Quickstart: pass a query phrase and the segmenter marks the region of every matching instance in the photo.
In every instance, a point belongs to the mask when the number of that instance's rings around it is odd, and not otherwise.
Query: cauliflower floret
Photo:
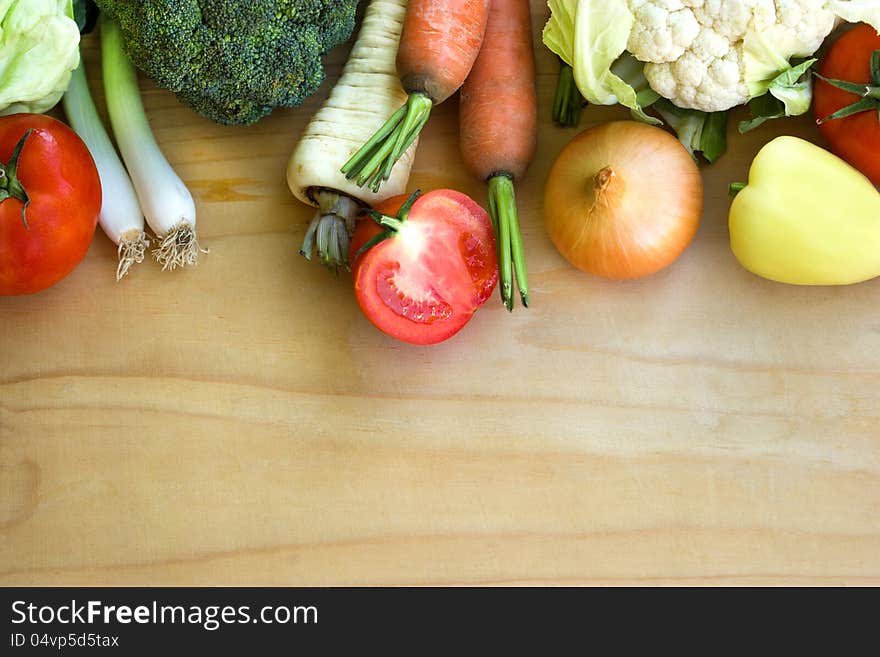
[[[827,0],[776,0],[776,21],[764,31],[764,36],[779,49],[789,54],[790,57],[806,57],[816,52],[838,23],[838,19],[835,13],[829,9]]]
[[[742,39],[747,32],[754,30],[762,30],[768,28],[776,22],[775,0],[695,0],[691,4],[696,18],[702,26],[713,30],[733,43]]]
[[[759,37],[770,43],[786,60],[794,56],[807,56],[815,52],[836,25],[836,14],[827,8],[828,0],[626,0],[635,18],[627,49],[638,59],[646,63],[644,73],[651,87],[679,107],[712,112],[725,110],[746,103],[750,98],[746,67],[745,46],[747,39]]]
[[[691,49],[686,52],[677,61],[661,64],[646,63],[644,73],[652,88],[679,107],[697,109],[705,111],[719,111],[742,104],[748,100],[748,91],[743,75],[742,46],[734,46],[725,38],[710,29],[703,29]]]
[[[628,50],[638,59],[645,62],[671,62],[677,60],[689,49],[700,32],[701,26],[691,10],[685,7],[681,0],[631,0],[630,9],[634,15],[634,27],[629,39]]]

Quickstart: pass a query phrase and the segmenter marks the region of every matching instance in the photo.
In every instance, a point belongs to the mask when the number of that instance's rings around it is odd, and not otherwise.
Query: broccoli
[[[219,123],[230,125],[252,124],[279,107],[296,107],[316,91],[324,78],[321,57],[334,46],[347,40],[353,32],[357,0],[98,0],[99,8],[119,24],[128,57],[159,85],[175,93],[179,99],[201,114]]]

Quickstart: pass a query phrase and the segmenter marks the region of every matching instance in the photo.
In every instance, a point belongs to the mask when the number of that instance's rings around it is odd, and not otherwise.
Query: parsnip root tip
[[[124,235],[120,240],[118,246],[118,264],[116,272],[116,278],[117,282],[121,281],[128,273],[131,267],[135,264],[143,263],[149,243],[143,231],[135,232],[130,235]]]
[[[194,266],[198,264],[200,253],[208,253],[209,251],[200,247],[194,227],[189,224],[181,224],[163,236],[158,236],[159,246],[152,251],[153,256],[162,267],[162,271],[173,270],[179,267]]]

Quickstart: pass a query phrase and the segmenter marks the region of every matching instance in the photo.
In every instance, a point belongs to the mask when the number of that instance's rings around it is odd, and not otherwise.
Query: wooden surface
[[[296,255],[310,212],[289,195],[283,176],[289,151],[344,60],[342,50],[329,58],[330,78],[320,94],[298,111],[280,111],[253,128],[212,126],[145,81],[145,99],[159,141],[197,199],[201,240],[211,251],[193,271],[162,273],[152,261],[116,285],[114,246],[99,232],[83,265],[57,287],[32,297],[0,299],[0,584],[880,584],[880,280],[851,287],[804,289],[770,283],[742,271],[728,249],[726,184],[743,179],[759,146],[783,131],[817,138],[807,120],[778,122],[745,137],[731,134],[731,150],[720,164],[705,171],[707,207],[697,240],[675,266],[647,280],[615,284],[578,273],[557,255],[542,229],[541,195],[549,164],[575,132],[550,126],[547,102],[555,82],[555,60],[538,49],[542,125],[538,160],[519,189],[534,308],[508,315],[495,298],[453,341],[431,348],[407,347],[381,335],[359,314],[347,275],[336,277]],[[454,187],[485,203],[484,187],[463,173],[456,142],[456,103],[439,108],[422,138],[412,188]],[[581,127],[626,115],[616,109],[591,108]],[[92,42],[86,46],[92,81],[98,81]],[[534,1],[536,26],[543,24],[542,2]]]

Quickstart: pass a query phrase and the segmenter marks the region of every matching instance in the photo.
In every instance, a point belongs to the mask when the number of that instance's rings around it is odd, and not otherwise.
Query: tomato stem
[[[871,69],[871,77],[872,81],[875,86],[880,86],[880,49],[873,51],[871,58],[870,71]]]
[[[514,276],[524,308],[529,306],[529,291],[523,242],[520,230],[513,177],[505,173],[498,173],[489,178],[489,212],[496,235],[501,298],[508,311],[513,311],[513,282]]]
[[[368,251],[374,246],[385,240],[395,236],[395,231],[391,229],[388,229],[383,232],[375,236],[362,246],[355,255],[354,260],[357,261],[360,257],[360,256]]]
[[[10,161],[6,164],[0,162],[0,203],[12,197],[22,202],[21,218],[25,228],[29,229],[26,217],[26,212],[30,202],[29,196],[17,176],[17,171],[22,150],[26,141],[33,132],[33,128],[29,128],[24,134],[14,148]]]
[[[819,79],[834,87],[858,96],[859,100],[837,111],[826,117],[817,120],[817,124],[822,124],[828,121],[844,118],[867,111],[876,110],[880,116],[880,50],[875,50],[871,58],[871,83],[855,83],[842,80],[832,79],[816,74]]]
[[[421,190],[415,190],[401,206],[396,216],[392,217],[381,213],[375,210],[371,210],[367,211],[367,215],[386,230],[370,240],[359,249],[355,256],[354,260],[356,260],[364,253],[377,244],[385,240],[394,236],[402,227],[407,220],[412,207],[416,201],[422,194]]]

